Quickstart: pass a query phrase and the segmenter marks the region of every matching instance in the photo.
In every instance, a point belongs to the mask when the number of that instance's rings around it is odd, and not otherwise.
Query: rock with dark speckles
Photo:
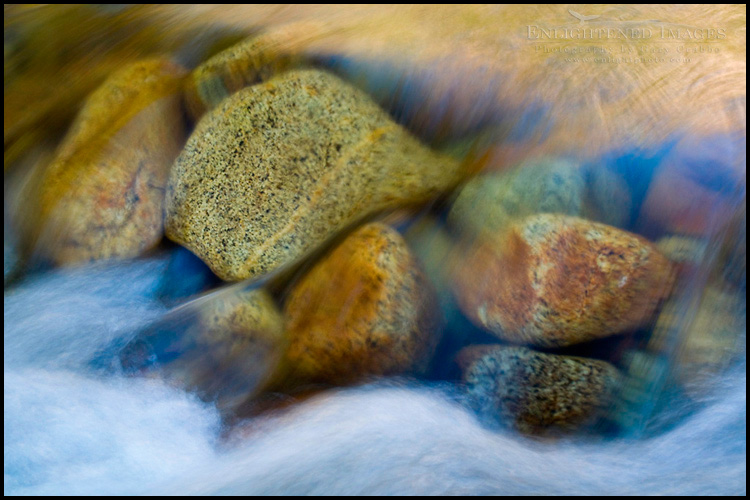
[[[185,70],[165,59],[157,58],[137,62],[124,67],[109,78],[88,98],[67,136],[57,150],[56,157],[45,172],[41,183],[38,212],[39,218],[32,244],[37,252],[58,264],[68,264],[108,258],[126,258],[139,255],[157,244],[163,235],[163,203],[168,171],[182,144],[185,134],[180,103],[180,89]]]
[[[365,94],[331,74],[314,70],[288,72],[265,83],[246,88],[227,98],[200,121],[171,171],[166,204],[166,229],[168,237],[193,251],[223,280],[238,280],[263,275],[286,263],[296,261],[354,222],[383,209],[424,202],[459,182],[462,169],[456,160],[433,153],[395,123]]]
[[[400,234],[385,225],[374,223],[359,228],[319,262],[295,285],[286,302],[285,309],[290,346],[287,358],[296,380],[332,383],[347,383],[368,375],[391,375],[424,369],[436,343],[439,330],[438,303],[434,292]]]
[[[673,266],[652,244],[643,238],[609,226],[563,215],[541,214],[521,219],[509,225],[505,231],[495,237],[479,239],[466,249],[464,261],[455,268],[455,289],[460,308],[476,324],[508,341],[550,347],[565,346],[635,329],[649,323],[660,302],[669,295],[674,278]]]
[[[541,353],[523,347],[488,345],[474,345],[466,348],[459,353],[457,360],[462,370],[464,386],[471,403],[480,414],[498,419],[524,433],[531,434],[543,434],[556,431],[568,431],[577,429],[594,422],[602,410],[609,404],[621,376],[615,367],[604,361],[578,357]]]

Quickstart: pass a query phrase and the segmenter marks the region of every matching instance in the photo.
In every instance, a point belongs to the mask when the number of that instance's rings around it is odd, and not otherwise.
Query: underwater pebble
[[[185,138],[179,91],[184,69],[166,59],[156,58],[137,62],[126,66],[112,75],[88,98],[65,139],[58,149],[54,160],[44,173],[40,187],[39,218],[33,239],[34,251],[60,265],[110,258],[127,258],[139,255],[157,245],[163,234],[163,202],[168,170]]]
[[[246,290],[229,289],[220,291],[175,310],[162,321],[141,334],[122,350],[120,357],[123,366],[128,370],[153,372],[188,390],[195,391],[203,400],[215,402],[220,411],[231,412],[260,392],[271,379],[286,348],[283,317],[269,294],[264,289]]]
[[[294,286],[287,299],[284,307],[290,344],[287,356],[293,379],[314,382],[347,383],[368,375],[390,375],[423,370],[439,336],[439,311],[437,297],[400,234],[384,224],[374,223],[359,228],[320,261]]]
[[[166,231],[168,237],[191,250],[224,280],[239,280],[263,275],[284,264],[297,261],[343,229],[366,216],[387,208],[423,202],[450,188],[459,181],[462,169],[458,161],[432,152],[394,122],[365,94],[334,76],[320,70],[290,71],[265,83],[244,89],[227,98],[200,121],[171,171],[166,201]]]
[[[503,339],[516,343],[526,343],[547,347],[558,347],[587,341],[634,329],[649,323],[660,302],[669,295],[674,277],[671,263],[646,239],[609,226],[563,215],[539,214],[518,220],[496,237],[480,239],[466,249],[464,261],[454,271],[455,290],[460,308],[474,323]]]
[[[477,176],[465,185],[456,199],[448,216],[448,222],[455,228],[477,234],[484,231],[494,233],[503,228],[515,218],[540,213],[556,213],[579,216],[617,226],[624,225],[629,219],[631,206],[630,195],[625,181],[607,168],[585,167],[573,161],[562,158],[540,158],[527,161],[507,172],[497,172]]]
[[[284,38],[278,33],[261,35],[247,39],[217,54],[198,66],[188,77],[185,88],[185,100],[187,109],[194,119],[198,119],[208,110],[212,109],[228,96],[249,85],[265,81],[282,72],[303,63],[303,57],[292,53],[286,45]]]
[[[722,282],[709,284],[705,287],[698,303],[694,305],[694,315],[688,324],[680,323],[678,318],[665,318],[660,316],[660,321],[685,326],[679,333],[679,344],[676,351],[674,371],[677,380],[688,387],[689,391],[698,393],[705,389],[705,380],[710,376],[717,374],[731,362],[740,358],[745,352],[746,316],[746,301],[743,293]]]
[[[493,233],[504,228],[516,217],[546,212],[580,215],[582,211],[585,186],[585,176],[578,165],[562,159],[544,158],[526,162],[508,172],[492,173],[475,177],[464,186],[454,203],[448,217],[448,221],[452,226],[477,233],[484,231]]]
[[[457,361],[462,370],[464,387],[474,408],[482,415],[498,419],[526,434],[542,434],[549,431],[574,430],[594,422],[600,410],[609,403],[619,380],[619,373],[615,367],[604,361],[578,357],[537,352],[524,347],[491,345],[473,345],[462,350],[457,357]]]

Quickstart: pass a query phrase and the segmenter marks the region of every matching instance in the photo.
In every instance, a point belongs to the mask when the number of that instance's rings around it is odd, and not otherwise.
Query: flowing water
[[[436,369],[428,380],[393,378],[321,392],[292,405],[240,420],[229,419],[213,405],[157,376],[133,377],[118,365],[123,347],[153,326],[185,316],[197,292],[222,293],[221,284],[182,250],[167,246],[143,258],[60,269],[38,268],[6,281],[4,296],[4,487],[5,495],[194,494],[589,494],[741,495],[746,493],[746,379],[744,331],[720,369],[696,381],[690,390],[673,390],[674,380],[650,373],[633,418],[605,438],[572,436],[550,440],[527,438],[480,420],[467,406],[453,378]],[[422,55],[433,64],[411,70],[356,54],[363,50],[355,39],[362,20],[370,16],[372,39],[379,39],[377,8],[349,15],[311,9],[307,16],[334,24],[330,36],[311,41],[322,63],[366,87],[397,118],[434,145],[461,154],[485,142],[503,141],[504,147],[490,147],[484,161],[515,155],[523,144],[559,153],[565,135],[558,134],[567,113],[605,113],[595,118],[613,126],[590,131],[591,146],[575,153],[589,162],[592,156],[625,176],[636,200],[628,215],[628,227],[654,238],[660,234],[639,215],[653,170],[662,159],[679,157],[694,167],[698,181],[726,197],[708,205],[709,243],[696,270],[683,282],[684,296],[677,304],[673,330],[683,331],[695,320],[690,305],[721,260],[721,241],[740,239],[726,223],[740,212],[744,231],[744,126],[735,127],[738,108],[744,121],[744,83],[737,93],[730,76],[745,69],[717,62],[672,74],[683,78],[696,70],[689,83],[702,89],[719,81],[710,64],[727,69],[728,88],[713,88],[727,94],[720,110],[713,96],[707,101],[731,131],[704,133],[697,124],[675,127],[673,109],[650,101],[638,78],[650,81],[640,70],[619,70],[626,81],[620,86],[598,81],[579,102],[547,87],[555,79],[527,73],[532,70],[515,55],[498,68],[441,79],[454,62],[444,54],[440,70],[427,47]],[[238,37],[238,23],[226,20],[232,14],[209,9],[188,14],[208,19],[191,46],[177,33],[167,42],[189,66],[206,57],[203,47],[223,37]],[[22,137],[54,142],[56,123],[9,137],[6,114],[6,213],[18,206],[19,175],[8,176],[8,163],[23,161],[27,172],[45,153],[23,150]],[[614,140],[634,125],[617,121],[607,104],[618,100],[600,89],[611,86],[648,108],[632,112],[655,115],[636,131],[649,137],[644,127],[662,127],[653,142]],[[456,36],[452,30],[429,32],[430,18],[418,25],[413,13],[390,21],[397,31],[412,26],[414,44]],[[517,102],[523,113],[508,104],[505,83],[499,75],[536,83],[536,90]],[[259,25],[305,20],[304,10],[294,13],[280,8],[256,12]],[[708,23],[744,24],[744,13],[708,11],[692,12]],[[16,234],[5,215],[5,270],[13,266]],[[161,26],[195,25],[183,19],[188,13],[153,11]],[[440,298],[448,319],[447,333],[469,327],[462,318],[451,320],[450,299]],[[471,9],[461,12],[456,25],[482,22]],[[568,141],[592,122],[571,119]],[[13,35],[6,22],[6,82]],[[345,40],[351,45],[333,54],[323,46]],[[559,60],[550,60],[549,69],[572,78]],[[113,49],[118,57],[139,51],[122,43]],[[645,355],[653,354],[653,346],[641,338],[636,348]],[[744,318],[744,233],[740,293]],[[487,36],[486,25],[473,31],[480,40]],[[623,358],[619,367],[631,373],[636,369]],[[449,344],[438,349],[438,356],[453,353]],[[413,103],[422,95],[428,111]],[[460,70],[478,69],[473,60]],[[667,93],[673,86],[647,90]],[[739,162],[742,176],[732,176]],[[666,360],[676,364],[676,350]],[[443,216],[439,202],[433,215]],[[482,84],[462,86],[470,79]],[[467,107],[463,94],[475,104]],[[520,69],[510,75],[506,66]]]

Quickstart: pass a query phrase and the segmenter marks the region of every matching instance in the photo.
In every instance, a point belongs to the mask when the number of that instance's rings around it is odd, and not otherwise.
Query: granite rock
[[[198,66],[188,77],[185,88],[185,100],[188,111],[193,118],[198,119],[208,110],[212,109],[228,96],[247,86],[265,81],[279,73],[303,63],[303,56],[292,53],[281,33],[266,33],[243,41],[217,54]]]
[[[475,234],[483,232],[496,233],[516,218],[539,213],[556,213],[578,216],[622,227],[629,220],[631,207],[630,194],[625,180],[607,168],[592,165],[584,166],[570,159],[545,157],[527,161],[506,172],[495,172],[477,176],[465,185],[456,199],[449,214],[448,221],[454,227]]]
[[[517,220],[498,236],[480,239],[466,248],[464,261],[454,270],[455,290],[460,307],[472,322],[505,340],[548,347],[565,346],[635,329],[648,324],[661,301],[669,295],[674,278],[672,265],[652,244],[643,238],[612,227],[569,216],[550,214],[540,214]]]
[[[249,399],[259,394],[272,379],[277,370],[287,345],[282,315],[269,293],[262,289],[231,288],[213,293],[172,311],[164,319],[140,334],[121,353],[120,360],[127,370],[157,374],[176,385],[195,392],[203,399],[215,403],[222,412],[233,412]]]
[[[60,265],[110,258],[126,258],[139,255],[156,245],[163,235],[163,199],[169,168],[184,140],[184,129],[179,92],[184,70],[166,59],[157,58],[140,61],[126,66],[112,75],[88,98],[51,163],[44,173],[40,185],[37,227],[32,237],[32,250]]]
[[[594,422],[600,411],[610,403],[620,377],[617,368],[604,361],[585,358],[537,352],[524,347],[489,345],[474,345],[464,349],[459,353],[457,360],[462,370],[464,387],[474,408],[482,415],[497,419],[523,433],[534,434],[574,430]]]
[[[389,227],[377,222],[360,227],[319,262],[293,287],[285,303],[285,313],[290,344],[287,359],[295,380],[330,383],[346,383],[372,375],[392,375],[419,371],[425,368],[437,340],[439,332],[439,313],[437,297],[400,234]]]
[[[421,203],[452,187],[460,180],[462,167],[456,160],[436,154],[421,144],[393,121],[365,94],[330,74],[314,70],[288,72],[265,83],[243,89],[226,99],[200,121],[171,171],[166,202],[166,236],[194,252],[223,280],[239,280],[263,275],[286,263],[297,261],[345,228],[373,213],[397,206]]]

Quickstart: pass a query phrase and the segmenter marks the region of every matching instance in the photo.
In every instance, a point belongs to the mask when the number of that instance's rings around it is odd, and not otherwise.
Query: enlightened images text
[[[577,40],[591,39],[595,40],[616,39],[641,40],[669,40],[696,41],[717,40],[726,39],[726,30],[722,28],[673,28],[661,27],[657,29],[645,28],[616,28],[594,27],[554,28],[546,28],[535,25],[527,25],[527,38],[535,40],[549,39],[554,40]]]

